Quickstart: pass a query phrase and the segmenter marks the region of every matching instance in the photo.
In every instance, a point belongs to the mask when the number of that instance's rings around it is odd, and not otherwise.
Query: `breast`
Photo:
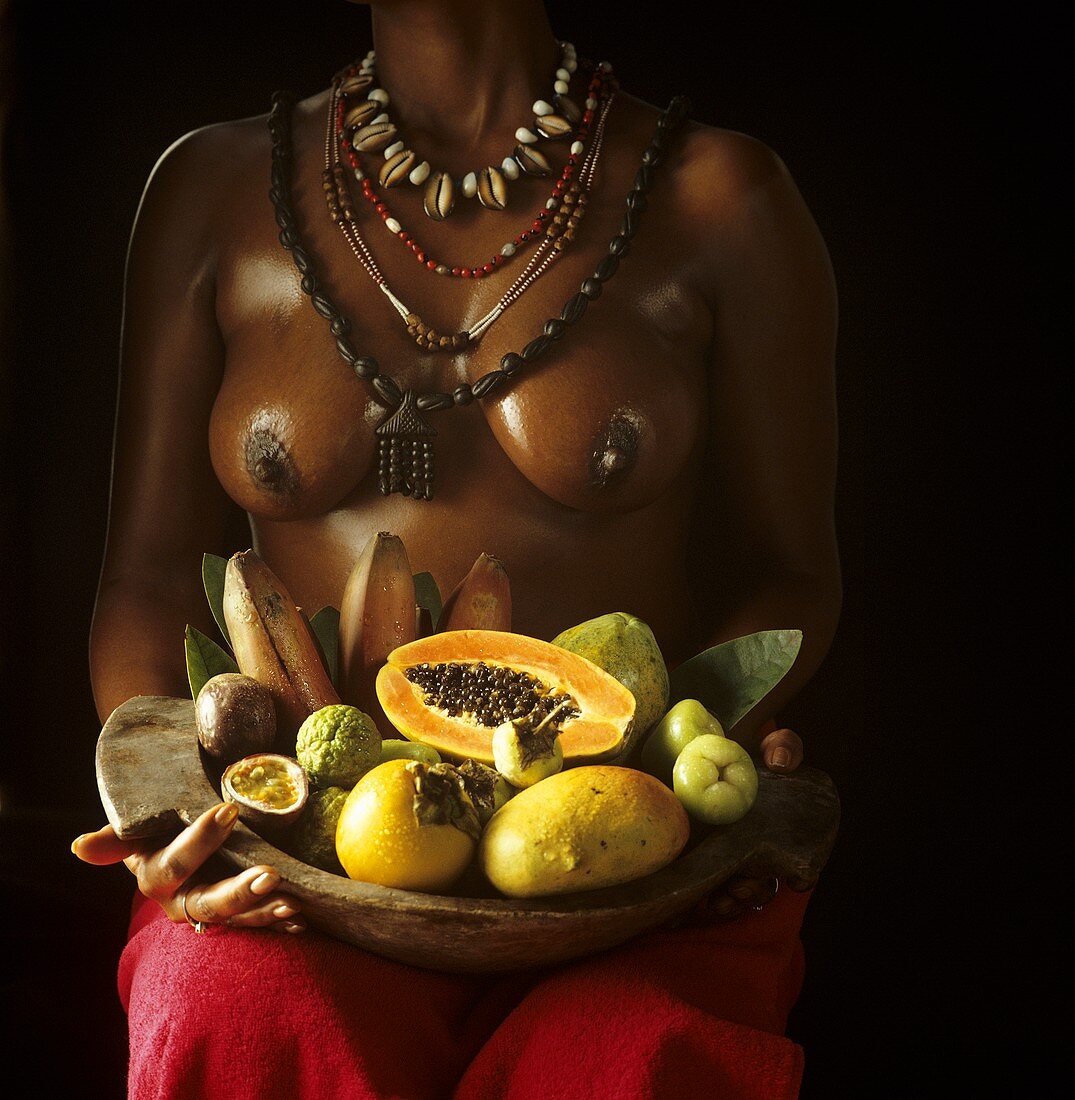
[[[332,510],[364,480],[374,464],[375,444],[373,429],[382,412],[366,387],[351,376],[326,339],[322,319],[311,311],[288,259],[253,251],[233,272],[226,283],[228,316],[233,319],[226,332],[224,377],[212,410],[209,429],[210,458],[222,487],[240,506],[253,515],[280,520],[310,517]]]
[[[618,327],[594,327],[592,340],[563,341],[538,369],[522,377],[486,409],[486,420],[501,449],[526,479],[552,499],[570,508],[588,511],[628,512],[643,507],[661,496],[680,477],[703,437],[706,405],[703,381],[694,354],[679,361],[636,315],[634,321],[617,316]]]
[[[450,477],[522,478],[557,503],[574,510],[628,512],[652,503],[680,477],[703,437],[706,408],[705,379],[693,315],[683,309],[675,288],[656,281],[624,279],[611,301],[596,303],[582,323],[504,388],[470,407],[432,414],[439,483]],[[248,252],[232,270],[226,284],[226,368],[210,421],[210,450],[216,474],[227,493],[249,514],[275,520],[309,518],[343,507],[358,507],[378,495],[375,429],[386,413],[368,383],[356,378],[336,352],[325,322],[310,306],[288,257],[266,250]],[[534,334],[522,318],[467,355],[423,362],[406,348],[377,358],[397,365],[390,371],[402,387],[419,390],[450,389],[465,378],[473,382],[498,364],[505,340],[520,347]]]

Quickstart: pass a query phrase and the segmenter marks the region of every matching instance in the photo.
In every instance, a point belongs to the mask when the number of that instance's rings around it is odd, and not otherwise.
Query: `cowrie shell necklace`
[[[496,321],[555,261],[574,239],[577,228],[585,212],[603,145],[607,116],[615,94],[612,89],[602,98],[591,141],[578,165],[577,178],[573,179],[575,164],[560,180],[545,208],[521,240],[536,235],[540,240],[524,269],[490,311],[468,329],[451,334],[442,334],[428,325],[392,291],[358,228],[344,180],[339,144],[333,141],[333,121],[337,116],[338,89],[334,89],[329,101],[325,146],[324,188],[331,218],[341,230],[349,246],[369,276],[389,300],[406,325],[408,333],[423,350],[458,352],[477,342]],[[395,235],[410,240],[408,236],[392,218],[385,218],[386,227]],[[497,265],[489,264],[483,275],[495,270]],[[592,120],[588,109],[586,119],[587,128]]]
[[[388,92],[376,85],[375,50],[369,51],[356,71],[349,72],[338,86],[345,104],[342,122],[345,143],[357,153],[382,153],[385,162],[378,174],[382,187],[393,187],[407,182],[423,189],[423,208],[426,215],[437,222],[450,216],[458,198],[476,199],[488,210],[504,210],[508,201],[508,183],[522,176],[546,176],[552,171],[547,158],[537,146],[542,142],[572,139],[583,112],[568,96],[570,81],[579,64],[574,44],[561,41],[560,65],[556,71],[551,102],[539,98],[533,105],[533,122],[515,130],[515,148],[497,165],[487,165],[458,177],[425,161],[402,140],[387,111],[390,98]]]

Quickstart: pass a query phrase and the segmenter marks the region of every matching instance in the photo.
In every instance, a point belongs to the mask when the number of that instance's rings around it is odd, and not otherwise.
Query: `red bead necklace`
[[[595,67],[588,87],[585,108],[580,118],[571,152],[549,197],[525,230],[517,234],[486,262],[474,265],[447,263],[434,259],[415,237],[398,220],[363,168],[359,155],[348,142],[345,124],[347,107],[341,96],[335,106],[335,138],[338,148],[360,185],[362,195],[382,220],[389,232],[404,244],[423,268],[438,275],[466,278],[484,278],[502,268],[529,242],[544,236],[559,236],[567,230],[567,217],[557,220],[562,213],[563,200],[582,161],[585,144],[601,105],[617,87],[610,65],[603,63]],[[324,187],[332,220],[354,221],[354,210],[344,173],[341,168],[338,172],[325,171]],[[334,82],[337,89],[362,70],[362,64],[356,61],[336,75]],[[531,169],[530,174],[549,174],[541,169]]]

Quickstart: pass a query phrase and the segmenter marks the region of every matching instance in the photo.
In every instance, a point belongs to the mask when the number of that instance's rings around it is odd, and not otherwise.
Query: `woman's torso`
[[[677,174],[691,135],[683,133],[657,174],[646,213],[627,257],[583,319],[530,368],[482,401],[427,415],[437,433],[434,499],[425,502],[378,491],[375,428],[386,413],[368,382],[358,379],[338,354],[327,324],[304,295],[292,256],[280,243],[269,196],[270,144],[265,116],[228,123],[235,136],[234,174],[222,193],[216,300],[226,366],[210,423],[211,461],[224,489],[250,516],[253,542],[305,607],[338,606],[347,574],[369,536],[380,529],[401,535],[414,571],[429,570],[446,594],[483,550],[502,560],[512,581],[515,629],[546,638],[592,614],[628,610],[651,624],[669,659],[681,658],[691,644],[686,549],[706,435],[708,358],[712,323],[696,246],[679,201]],[[627,194],[656,123],[657,110],[621,93],[612,105],[595,191],[575,244],[499,320],[472,351],[459,355],[422,353],[329,218],[322,195],[327,91],[295,104],[291,117],[294,153],[291,202],[305,247],[330,298],[352,322],[351,339],[359,354],[372,355],[403,390],[448,391],[495,368],[506,351],[520,351],[591,274],[621,223]],[[441,332],[466,328],[489,309],[526,262],[522,259],[486,281],[448,278],[425,271],[356,194],[359,227],[393,291]],[[393,212],[432,254],[454,263],[481,262],[519,231],[548,194],[552,180],[520,180],[510,189],[508,210],[470,218],[465,208],[440,225],[420,213],[418,189],[387,193]]]

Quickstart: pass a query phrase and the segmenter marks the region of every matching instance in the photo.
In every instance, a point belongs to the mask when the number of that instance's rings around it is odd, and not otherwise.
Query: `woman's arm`
[[[202,554],[230,552],[229,535],[246,517],[225,495],[211,467],[208,445],[209,417],[223,371],[223,348],[215,317],[216,202],[234,146],[229,123],[192,132],[172,145],[156,163],[145,188],[130,237],[125,276],[118,399],[107,539],[90,637],[89,654],[93,692],[102,724],[119,704],[139,693],[179,696],[189,693],[182,642],[186,623],[213,630],[201,580]],[[194,884],[193,877],[225,840],[235,823],[234,806],[213,807],[174,839],[122,841],[109,826],[78,838],[71,848],[85,862],[104,864],[123,861],[136,876],[141,892],[159,902],[174,922],[191,919],[301,931],[295,900],[273,892],[280,878],[271,866],[256,867],[221,882]]]
[[[692,539],[691,575],[696,578],[696,651],[732,638],[771,628],[802,628],[803,644],[795,664],[776,689],[736,726],[736,737],[752,748],[758,747],[758,729],[796,695],[819,667],[832,642],[840,612],[842,589],[834,517],[837,440],[834,364],[837,323],[836,291],[829,255],[816,225],[783,162],[763,144],[735,132],[704,131],[707,203],[699,205],[711,281],[714,324],[709,380],[709,444]],[[766,741],[765,759],[785,738]]]
[[[102,723],[118,704],[137,694],[180,695],[187,691],[182,642],[186,622],[211,630],[201,579],[201,554],[221,550],[238,511],[219,486],[209,460],[207,423],[223,371],[223,349],[215,318],[216,236],[207,175],[221,170],[219,136],[210,128],[185,135],[160,157],[146,184],[129,242],[125,277],[118,396],[107,539],[90,637],[90,679]]]

